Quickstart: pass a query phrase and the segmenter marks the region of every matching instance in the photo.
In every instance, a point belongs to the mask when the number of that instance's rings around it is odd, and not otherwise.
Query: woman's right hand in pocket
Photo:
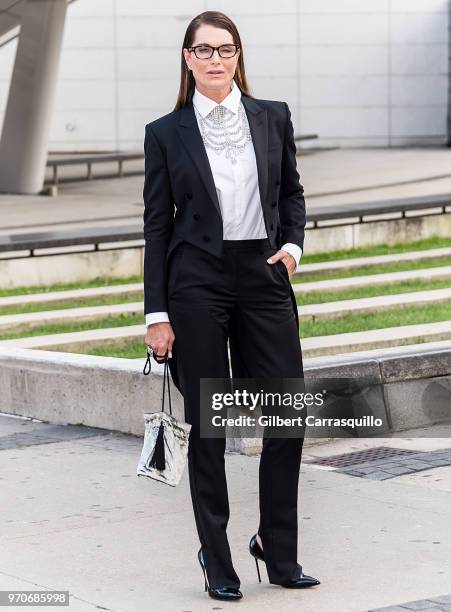
[[[159,322],[148,325],[145,340],[146,345],[151,347],[156,357],[164,357],[167,351],[168,353],[168,358],[172,358],[172,346],[175,339],[171,324],[168,322]]]

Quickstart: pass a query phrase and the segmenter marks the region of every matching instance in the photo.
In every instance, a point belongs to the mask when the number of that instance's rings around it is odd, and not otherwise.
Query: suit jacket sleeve
[[[279,197],[279,212],[281,227],[281,243],[293,243],[303,249],[306,218],[305,201],[303,195],[304,191],[297,168],[296,151],[296,147],[294,139],[294,134],[290,111],[288,105],[284,103],[287,115],[281,167],[281,179]]]
[[[144,313],[167,311],[167,280],[166,257],[169,241],[172,233],[174,214],[174,205],[165,155],[161,146],[150,124],[146,124],[146,129],[144,146],[145,158],[145,173],[143,193],[144,205],[144,237],[145,241],[144,254]]]

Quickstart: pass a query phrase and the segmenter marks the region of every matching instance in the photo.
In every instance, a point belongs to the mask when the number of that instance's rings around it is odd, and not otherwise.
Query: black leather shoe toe
[[[321,584],[319,580],[313,577],[306,575],[302,572],[302,567],[298,565],[298,569],[300,572],[300,576],[286,584],[280,585],[289,588],[305,588]],[[258,564],[258,560],[265,562],[264,552],[260,546],[256,538],[256,533],[251,539],[249,543],[249,552],[255,559],[258,577],[261,583],[261,577]]]
[[[220,587],[216,588],[208,587],[209,596],[216,599],[225,600],[237,600],[242,598],[243,596],[240,590],[236,588],[228,587]]]
[[[238,588],[234,587],[210,587],[207,580],[205,563],[203,555],[202,548],[200,548],[198,552],[198,559],[200,564],[203,571],[205,584],[205,591],[208,591],[209,596],[215,599],[230,601],[237,600],[241,599],[243,596],[241,592]]]
[[[305,588],[321,584],[319,580],[313,577],[301,573],[300,577],[296,579],[291,581],[287,584],[282,586],[288,588]]]

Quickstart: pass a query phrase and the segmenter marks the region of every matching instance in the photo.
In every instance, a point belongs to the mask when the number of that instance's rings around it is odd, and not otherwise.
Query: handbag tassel
[[[164,441],[164,425],[161,421],[159,428],[153,455],[149,465],[154,468],[158,470],[164,470],[166,466],[165,462]]]

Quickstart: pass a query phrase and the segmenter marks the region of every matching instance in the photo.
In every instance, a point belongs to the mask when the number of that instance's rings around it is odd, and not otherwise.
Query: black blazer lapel
[[[197,168],[208,193],[222,219],[222,216],[213,176],[208,158],[198,125],[193,106],[192,100],[180,110],[180,120],[177,128],[182,142]]]
[[[268,126],[267,111],[263,108],[252,98],[242,94],[242,102],[247,115],[256,157],[260,195],[263,211],[267,193],[268,183]]]

